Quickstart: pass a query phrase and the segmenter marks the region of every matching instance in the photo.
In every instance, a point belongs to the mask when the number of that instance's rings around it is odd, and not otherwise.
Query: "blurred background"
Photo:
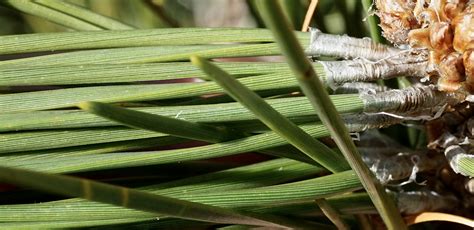
[[[255,9],[255,0],[133,0],[67,0],[70,2],[91,9],[96,12],[116,19],[137,28],[196,27],[264,27]],[[329,0],[320,0],[310,26],[316,27],[325,32],[340,34],[345,33],[350,36],[363,37],[368,35],[368,29],[364,19],[370,14],[363,9],[362,1],[344,0],[335,1]],[[66,31],[66,28],[37,17],[24,14],[0,6],[0,35],[12,34]],[[279,0],[297,30],[301,29],[306,12],[311,0]]]

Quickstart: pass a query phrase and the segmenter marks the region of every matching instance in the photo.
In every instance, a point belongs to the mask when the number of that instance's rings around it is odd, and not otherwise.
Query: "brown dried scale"
[[[418,48],[425,49],[429,54],[430,67],[434,69],[439,89],[445,91],[465,91],[469,93],[474,93],[474,1],[468,0],[376,0],[377,14],[381,20],[380,25],[383,31],[383,35],[394,44],[399,46],[408,45],[413,48]]]

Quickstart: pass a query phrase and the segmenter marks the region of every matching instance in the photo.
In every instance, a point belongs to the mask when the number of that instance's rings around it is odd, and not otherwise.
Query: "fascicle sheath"
[[[383,185],[393,181],[408,179],[408,181],[412,181],[416,179],[416,173],[435,169],[444,163],[443,157],[435,157],[437,158],[430,157],[424,152],[403,151],[389,146],[387,149],[374,147],[376,148],[359,148],[359,149],[364,161]],[[394,153],[393,155],[387,155],[388,150]]]
[[[453,105],[459,103],[464,99],[464,96],[457,93],[442,92],[436,89],[435,86],[429,85],[431,86],[416,86],[398,90],[392,90],[375,94],[362,94],[360,97],[365,105],[364,112],[384,112],[400,114],[404,114],[408,113],[412,114],[415,112],[427,109],[434,111],[438,110],[446,105]]]
[[[319,63],[323,65],[325,71],[326,81],[329,86],[339,85],[348,82],[362,82],[373,81],[381,79],[388,79],[402,76],[423,77],[427,75],[427,71],[428,61],[414,62],[409,60],[405,62],[398,59],[393,60],[387,59],[376,62],[360,59],[356,60],[336,61],[320,61]]]
[[[343,118],[347,127],[349,131],[354,132],[361,132],[370,129],[375,129],[387,127],[391,125],[397,124],[402,122],[403,120],[395,117],[382,114],[367,114],[361,113],[359,114],[353,114],[345,116]]]
[[[424,190],[419,191],[413,191],[401,192],[393,193],[396,198],[398,207],[402,213],[409,214],[420,213],[426,211],[434,211],[442,209],[448,209],[456,205],[452,205],[459,202],[454,195],[442,195],[434,191]]]
[[[312,56],[330,56],[346,58],[346,59],[361,58],[375,61],[399,54],[401,50],[374,42],[368,38],[359,39],[361,38],[353,38],[346,35],[341,36],[322,33],[320,30],[312,28],[310,31],[311,35],[310,44],[306,51],[306,54]]]
[[[382,92],[390,90],[387,86],[379,85],[374,83],[362,82],[349,82],[347,83],[343,83],[342,85],[338,86],[334,89],[334,93],[337,94],[353,94],[366,93],[370,92],[373,93]]]

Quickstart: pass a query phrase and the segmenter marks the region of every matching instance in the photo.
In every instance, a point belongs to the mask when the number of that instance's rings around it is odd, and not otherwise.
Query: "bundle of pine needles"
[[[357,38],[371,34],[374,41],[383,42],[376,18],[370,11],[371,1],[320,1],[311,21],[303,22],[307,8],[314,10],[317,1],[225,1],[230,5],[246,12],[244,21],[251,21],[253,28],[204,28],[201,10],[222,1],[5,0],[0,3],[1,28],[0,49],[0,180],[6,184],[1,185],[0,228],[113,228],[242,229],[262,227],[308,229],[354,228],[371,229],[370,221],[380,228],[406,229],[408,224],[442,218],[468,225],[472,199],[473,158],[467,153],[457,154],[456,163],[440,154],[447,147],[446,138],[429,139],[431,128],[457,114],[461,117],[448,121],[463,127],[470,124],[469,103],[461,93],[440,91],[434,86],[413,84],[423,75],[419,70],[427,64],[423,55]],[[308,23],[319,29],[308,32],[294,32]],[[402,53],[402,58],[378,60]],[[432,211],[445,211],[452,214],[433,214]],[[353,37],[332,35],[344,32]]]

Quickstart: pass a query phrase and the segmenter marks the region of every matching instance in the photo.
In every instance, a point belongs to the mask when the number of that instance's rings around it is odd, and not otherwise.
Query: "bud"
[[[420,48],[425,50],[424,52],[429,53],[430,59],[430,64],[436,70],[435,74],[439,76],[437,84],[440,90],[449,91],[466,91],[469,93],[474,93],[474,58],[472,53],[474,49],[474,2],[466,0],[376,0],[377,14],[381,20],[380,25],[383,31],[383,36],[396,45],[408,45],[413,48]]]

